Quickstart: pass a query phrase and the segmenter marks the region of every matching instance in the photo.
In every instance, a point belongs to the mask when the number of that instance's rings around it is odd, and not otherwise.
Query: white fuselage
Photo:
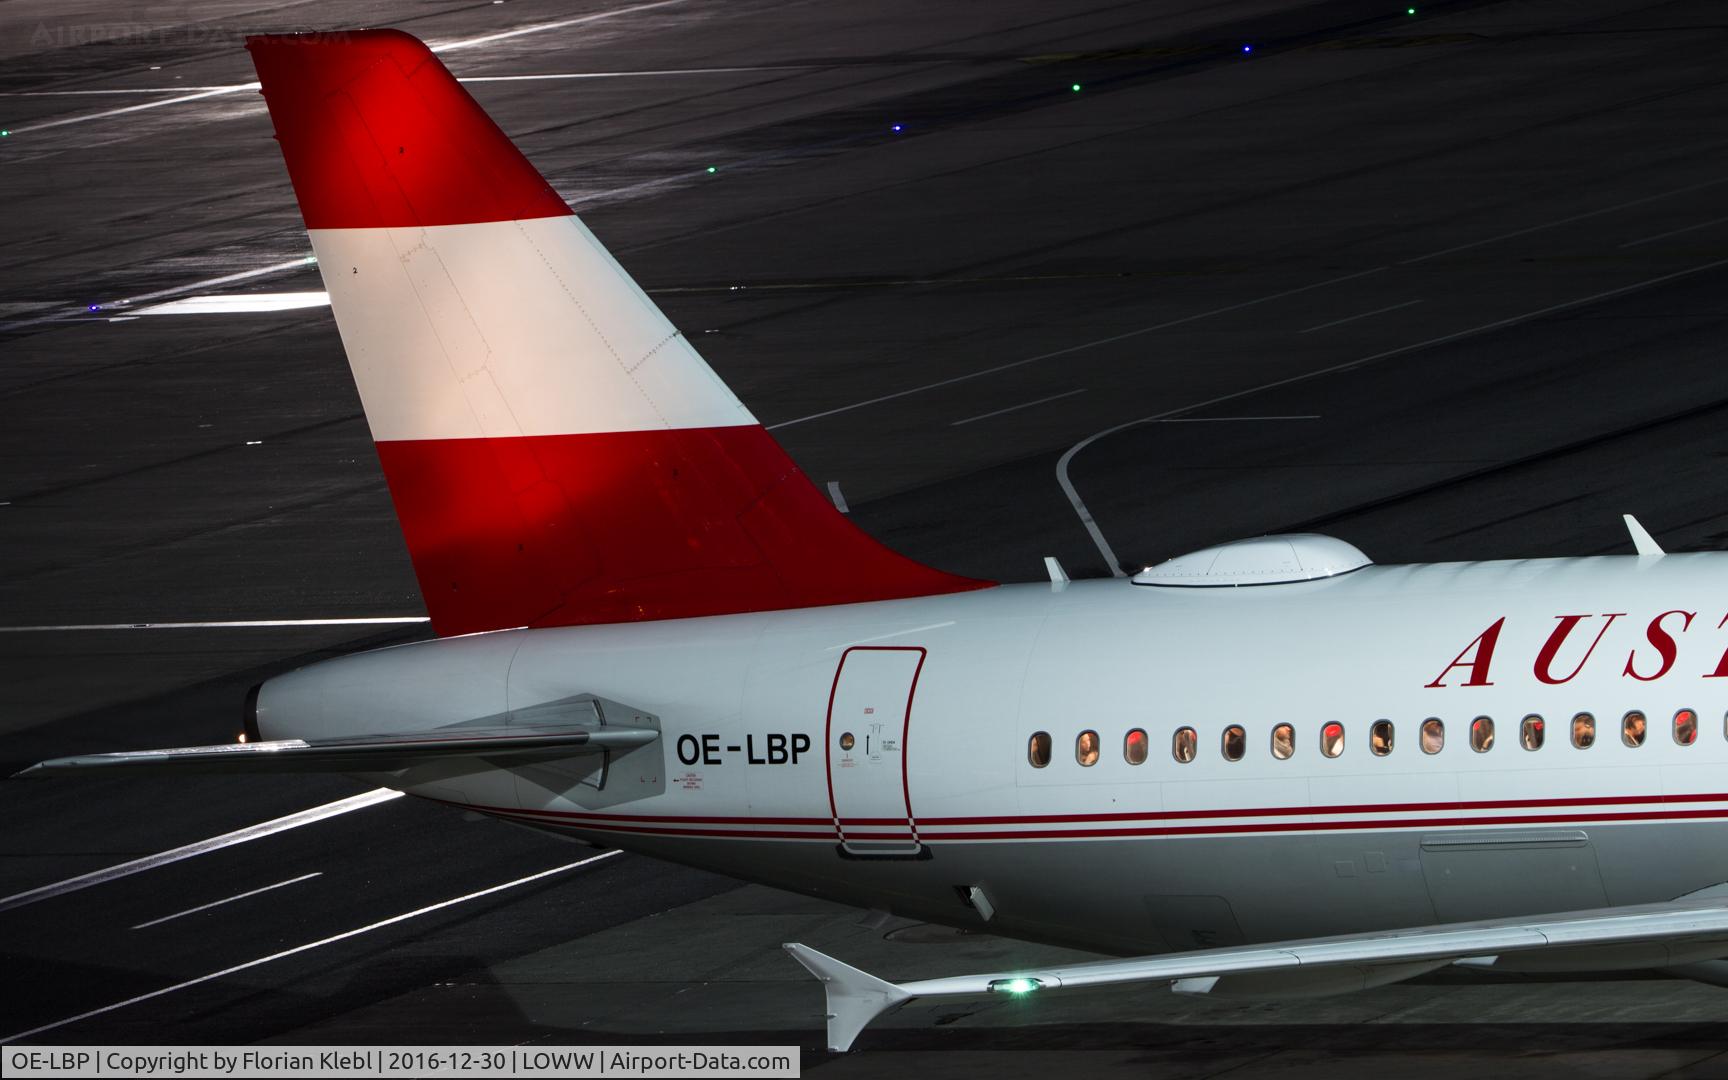
[[[502,632],[424,643],[342,658],[269,681],[259,701],[259,725],[268,737],[404,730],[504,715],[587,693],[656,717],[662,738],[598,768],[590,762],[457,772],[421,770],[385,780],[412,793],[789,889],[958,925],[993,931],[1109,951],[1145,952],[1662,900],[1728,880],[1728,554],[1368,567],[1323,581],[1236,588],[1161,588],[1119,580],[1013,586],[899,601],[624,625]],[[1594,745],[1578,749],[1569,737],[1576,713],[1595,718]],[[1444,721],[1445,745],[1426,754],[1418,732],[1429,717]],[[1648,718],[1642,746],[1622,741],[1623,717],[1636,710]],[[1493,745],[1474,750],[1470,727],[1479,716],[1495,721]],[[1178,762],[1172,742],[1181,727],[1195,730],[1194,760]],[[1696,714],[1696,739],[1683,746],[1673,731],[1680,709]],[[1223,736],[1232,724],[1245,729],[1241,760],[1226,760]],[[1392,722],[1392,751],[1373,753],[1371,725]],[[1521,724],[1542,717],[1543,746],[1526,750]],[[1275,758],[1272,731],[1291,725],[1294,753]],[[1029,749],[1039,732],[1049,736],[1049,762],[1036,768]],[[1125,739],[1146,732],[1147,759],[1130,763]],[[1322,731],[1342,724],[1342,751],[1323,755]],[[1080,763],[1077,739],[1097,733],[1096,763]]]

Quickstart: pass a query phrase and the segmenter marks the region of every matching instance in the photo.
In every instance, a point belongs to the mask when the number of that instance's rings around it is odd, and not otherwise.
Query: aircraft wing
[[[1025,994],[1044,990],[1169,981],[1180,992],[1205,992],[1232,980],[1246,980],[1270,996],[1343,992],[1398,981],[1453,963],[1490,968],[1500,956],[1547,950],[1577,958],[1608,947],[1649,949],[1651,968],[1728,954],[1728,891],[1720,887],[1667,903],[1572,912],[1530,918],[1451,924],[1273,944],[1220,948],[1078,964],[890,983],[795,942],[783,946],[826,986],[829,1050],[844,1051],[879,1014],[912,998]]]
[[[18,773],[17,777],[159,773],[388,772],[436,760],[467,757],[516,764],[610,751],[624,751],[653,742],[660,734],[652,728],[505,725],[494,727],[461,726],[413,733],[381,734],[311,740],[289,739],[61,757],[38,763]]]

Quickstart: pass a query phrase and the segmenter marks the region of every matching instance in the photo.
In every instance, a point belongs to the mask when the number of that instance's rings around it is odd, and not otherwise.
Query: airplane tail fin
[[[882,547],[838,513],[425,45],[399,30],[255,36],[248,43],[434,628],[441,636],[506,628],[664,619],[890,599],[959,591],[990,584],[933,570]]]

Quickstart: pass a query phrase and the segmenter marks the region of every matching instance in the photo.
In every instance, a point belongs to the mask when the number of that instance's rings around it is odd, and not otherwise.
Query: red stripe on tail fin
[[[307,229],[455,224],[567,215],[572,211],[420,40],[397,30],[370,30],[319,34],[258,36],[247,39]],[[459,138],[447,128],[453,118],[462,125]]]
[[[988,585],[928,568],[885,548],[844,518],[759,425],[495,439],[380,442],[379,451],[435,628],[446,635],[520,625],[551,626],[666,619],[880,600],[953,592]]]

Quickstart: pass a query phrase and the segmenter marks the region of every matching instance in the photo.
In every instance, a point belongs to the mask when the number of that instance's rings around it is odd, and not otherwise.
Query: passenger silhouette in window
[[[1438,753],[1443,748],[1445,741],[1444,722],[1437,718],[1429,718],[1421,725],[1420,738],[1421,748],[1424,753],[1430,755]]]
[[[1645,741],[1647,733],[1647,723],[1645,715],[1640,711],[1634,710],[1626,714],[1623,721],[1623,741],[1627,747],[1641,747]]]
[[[1581,749],[1589,748],[1593,745],[1595,737],[1595,724],[1593,716],[1588,713],[1580,713],[1575,716],[1572,722],[1572,742],[1575,747]]]
[[[1244,728],[1238,725],[1231,725],[1225,729],[1222,739],[1222,752],[1226,760],[1234,762],[1242,759],[1245,754],[1246,746],[1246,737]]]
[[[1091,730],[1087,730],[1080,733],[1076,741],[1076,759],[1081,766],[1088,767],[1095,765],[1099,758],[1099,738],[1096,732]]]
[[[1271,750],[1274,757],[1279,760],[1288,760],[1294,752],[1295,739],[1293,726],[1289,724],[1280,724],[1273,728]]]
[[[1329,722],[1323,726],[1321,734],[1321,750],[1324,756],[1330,758],[1335,758],[1339,756],[1344,748],[1345,732],[1342,724],[1335,722]]]
[[[1179,763],[1188,763],[1194,760],[1197,748],[1197,736],[1195,730],[1190,727],[1182,727],[1175,733],[1172,750],[1175,760]]]
[[[1545,727],[1543,717],[1533,714],[1525,717],[1521,726],[1520,741],[1523,748],[1529,751],[1539,750],[1543,745],[1545,737]]]
[[[1379,720],[1372,725],[1370,735],[1370,750],[1376,756],[1387,756],[1392,752],[1394,741],[1394,726],[1390,720]]]
[[[1476,718],[1472,723],[1470,731],[1470,741],[1472,749],[1479,753],[1486,752],[1493,748],[1495,736],[1495,725],[1492,719],[1484,716]]]
[[[1124,746],[1124,757],[1130,765],[1141,765],[1147,760],[1149,747],[1149,739],[1146,730],[1137,728],[1129,731],[1125,737]]]
[[[1028,747],[1028,759],[1033,768],[1045,768],[1049,763],[1051,758],[1052,744],[1051,736],[1044,732],[1037,732],[1030,737]]]
[[[1690,746],[1695,742],[1698,728],[1697,721],[1697,715],[1692,709],[1681,709],[1674,716],[1674,739],[1677,744],[1683,746]]]

